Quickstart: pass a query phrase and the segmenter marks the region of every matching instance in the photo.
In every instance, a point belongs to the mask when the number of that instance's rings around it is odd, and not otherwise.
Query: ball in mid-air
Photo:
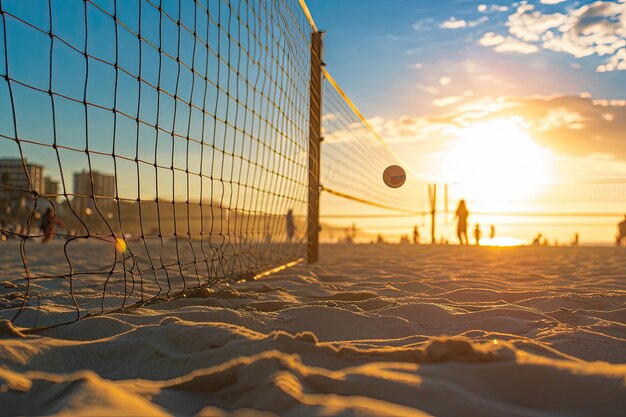
[[[405,183],[406,179],[406,174],[403,168],[397,165],[391,165],[384,170],[383,175],[383,180],[386,185],[391,188],[396,188],[400,187]]]

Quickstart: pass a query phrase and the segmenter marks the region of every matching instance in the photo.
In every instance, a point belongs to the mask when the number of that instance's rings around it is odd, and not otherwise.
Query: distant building
[[[44,180],[44,193],[47,195],[57,195],[59,192],[59,181],[54,180],[49,177],[45,177]]]
[[[0,201],[8,202],[12,206],[25,205],[29,193],[33,191],[41,194],[44,190],[43,167],[18,158],[4,158],[0,160]]]
[[[96,209],[95,201],[97,201],[99,209],[106,215],[112,211],[113,205],[113,199],[116,195],[116,184],[114,176],[103,174],[97,171],[87,171],[83,170],[82,172],[77,172],[73,174],[73,190],[74,196],[73,201],[75,210],[83,216],[90,216]],[[93,190],[92,187],[92,180],[93,182]]]
[[[115,177],[110,175],[102,174],[97,171],[93,171],[89,172],[84,170],[82,172],[74,173],[74,193],[76,196],[87,197],[103,197],[114,198],[116,193],[116,188]],[[92,188],[92,179],[93,181],[93,191]]]

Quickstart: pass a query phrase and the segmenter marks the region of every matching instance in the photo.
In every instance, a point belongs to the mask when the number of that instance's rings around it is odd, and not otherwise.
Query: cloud
[[[451,78],[446,76],[439,78],[439,83],[444,86],[450,84],[451,80]]]
[[[425,66],[421,63],[415,63],[410,65],[410,68],[419,70],[420,69],[421,69]]]
[[[459,103],[474,95],[474,92],[471,90],[467,90],[461,95],[445,97],[440,98],[432,100],[432,104],[437,107],[444,107]]]
[[[432,18],[425,18],[415,22],[412,26],[413,30],[418,31],[423,31],[430,30],[432,27],[432,23],[434,23],[434,19]]]
[[[482,13],[486,13],[490,11],[493,12],[504,12],[509,10],[509,6],[503,6],[494,4],[489,6],[485,4],[480,4],[477,6],[477,10]]]
[[[488,32],[483,35],[478,44],[489,47],[494,47],[494,51],[502,53],[511,52],[525,54],[529,54],[538,52],[539,48],[535,45],[521,41],[509,36],[503,36],[492,32]]]
[[[541,3],[546,4],[551,4],[549,5],[558,4],[563,2],[566,0],[541,0]]]
[[[507,23],[510,34],[526,42],[535,42],[541,40],[542,36],[549,30],[561,26],[566,22],[567,18],[565,14],[558,13],[550,14],[542,14],[534,9],[534,5],[522,4],[516,10],[513,14],[509,15]]]
[[[493,32],[488,32],[483,35],[483,37],[479,40],[479,44],[483,45],[484,46],[496,46],[501,44],[504,42],[505,38],[504,36],[497,34]]]
[[[493,49],[499,52],[516,52],[529,53],[536,52],[540,48],[570,54],[577,58],[595,55],[608,57],[606,62],[596,68],[599,73],[626,69],[626,2],[622,0],[618,2],[598,0],[568,9],[564,12],[544,13],[536,9],[534,5],[522,0],[513,13],[509,15],[506,23],[510,36],[491,34],[485,34],[479,43],[485,46],[497,46]],[[561,1],[543,0],[543,4],[557,4]],[[495,43],[496,39],[501,39],[500,43]]]
[[[449,96],[451,97],[447,97],[439,98],[432,101],[433,105],[439,107],[443,107],[450,106],[450,105],[458,103],[464,100],[464,96]]]
[[[461,19],[456,19],[455,17],[451,17],[447,20],[442,23],[439,27],[443,29],[459,29],[468,27],[472,28],[477,26],[487,21],[489,17],[485,16],[482,16],[477,19],[472,21],[468,21]]]
[[[465,20],[461,19],[457,20],[456,18],[452,17],[449,18],[449,19],[444,22],[440,25],[440,28],[447,29],[456,29],[463,28],[467,26],[467,22]]]
[[[563,128],[574,130],[580,130],[584,128],[584,119],[578,112],[570,110],[564,107],[558,107],[560,108],[550,109],[545,117],[538,119],[534,122],[537,129],[541,131],[546,131],[554,129]]]
[[[392,142],[407,142],[427,140],[438,141],[446,141],[454,137],[456,131],[479,123],[502,119],[518,118],[522,120],[524,127],[538,144],[561,155],[585,158],[595,154],[608,155],[616,161],[626,164],[626,139],[623,134],[626,129],[626,100],[607,100],[576,96],[490,97],[470,100],[471,94],[439,98],[438,102],[447,112],[439,117],[417,117],[403,116],[397,119],[374,118],[370,121],[383,138]]]
[[[421,91],[425,92],[429,94],[435,94],[438,92],[438,88],[436,87],[430,86],[426,86],[419,84],[415,87],[420,91]]]

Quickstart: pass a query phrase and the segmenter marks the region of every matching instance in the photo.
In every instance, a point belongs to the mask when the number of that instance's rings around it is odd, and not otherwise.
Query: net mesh
[[[228,279],[252,277],[259,272],[300,259],[305,255],[307,202],[310,53],[310,23],[297,0],[258,1],[254,0],[130,0],[41,0],[36,3],[0,0],[0,231],[4,284],[0,290],[0,316],[23,326],[37,327],[57,324],[209,285]]]

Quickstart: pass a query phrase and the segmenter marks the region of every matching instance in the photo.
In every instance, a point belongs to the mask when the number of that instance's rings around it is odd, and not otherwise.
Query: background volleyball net
[[[305,257],[308,179],[310,44],[311,29],[308,14],[296,0],[262,1],[235,0],[41,1],[36,3],[0,0],[0,249],[3,253],[0,272],[6,281],[0,290],[0,316],[23,326],[41,327],[143,303],[231,279],[251,278],[273,268],[300,261]]]
[[[321,215],[322,229],[321,238],[322,242],[365,242],[376,241],[379,237],[376,228],[369,230],[367,226],[369,216],[376,218],[379,226],[382,219],[409,218],[401,228],[397,228],[390,234],[397,235],[410,235],[414,226],[428,211],[428,185],[376,132],[354,104],[328,72],[323,70],[323,97],[321,173],[321,188],[322,210]],[[400,188],[393,189],[386,186],[382,178],[383,171],[390,165],[399,165],[405,169],[407,176],[405,184]]]

